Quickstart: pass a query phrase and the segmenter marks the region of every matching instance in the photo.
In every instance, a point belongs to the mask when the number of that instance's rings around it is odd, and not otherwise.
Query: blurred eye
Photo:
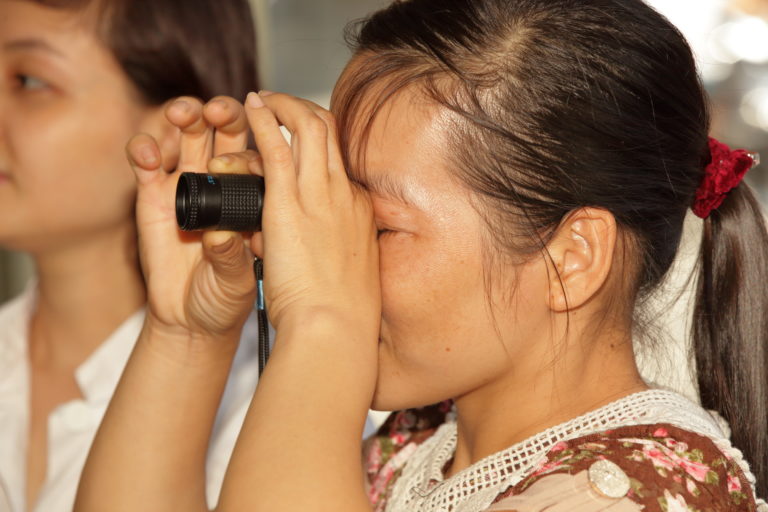
[[[394,231],[387,229],[378,229],[377,232],[377,239],[379,239],[387,235],[393,234],[395,232]]]
[[[47,83],[35,77],[28,75],[18,74],[16,76],[20,87],[27,90],[39,90],[44,89],[48,87]]]

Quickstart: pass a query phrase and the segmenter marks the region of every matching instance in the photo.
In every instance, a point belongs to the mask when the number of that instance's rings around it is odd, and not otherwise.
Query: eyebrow
[[[30,39],[23,39],[15,40],[5,43],[3,46],[5,50],[16,51],[28,50],[37,51],[41,51],[53,54],[59,57],[64,57],[64,54],[42,39],[28,38]]]
[[[409,207],[416,207],[416,204],[408,190],[404,187],[402,183],[395,180],[389,174],[376,172],[363,177],[358,176],[349,178],[355,183],[368,191],[384,198],[395,200]]]

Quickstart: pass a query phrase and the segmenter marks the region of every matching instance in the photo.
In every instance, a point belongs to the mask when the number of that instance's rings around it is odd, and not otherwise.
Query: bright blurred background
[[[759,190],[764,204],[768,205],[768,0],[647,0],[680,28],[690,41],[699,59],[703,79],[712,97],[714,118],[713,135],[731,145],[761,152],[765,163],[750,173],[748,180]],[[387,0],[253,0],[260,41],[260,56],[265,88],[307,97],[327,106],[331,88],[349,56],[342,35],[345,24],[385,4]],[[0,251],[0,303],[18,293],[33,273],[29,260],[21,255]]]

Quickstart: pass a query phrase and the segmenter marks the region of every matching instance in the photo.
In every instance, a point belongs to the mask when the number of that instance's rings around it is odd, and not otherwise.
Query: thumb
[[[217,277],[222,284],[227,283],[235,289],[241,288],[248,283],[248,279],[242,279],[252,274],[252,259],[247,251],[242,237],[239,233],[224,231],[208,231],[203,234],[203,242],[204,254],[210,262]]]

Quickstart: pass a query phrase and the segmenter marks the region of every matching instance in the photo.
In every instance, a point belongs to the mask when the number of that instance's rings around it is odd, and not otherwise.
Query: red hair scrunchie
[[[705,219],[716,209],[720,206],[729,192],[741,183],[747,171],[748,171],[759,163],[759,157],[742,149],[732,150],[726,145],[711,137],[709,137],[709,147],[712,159],[705,169],[705,175],[696,193],[692,209],[698,217]]]

